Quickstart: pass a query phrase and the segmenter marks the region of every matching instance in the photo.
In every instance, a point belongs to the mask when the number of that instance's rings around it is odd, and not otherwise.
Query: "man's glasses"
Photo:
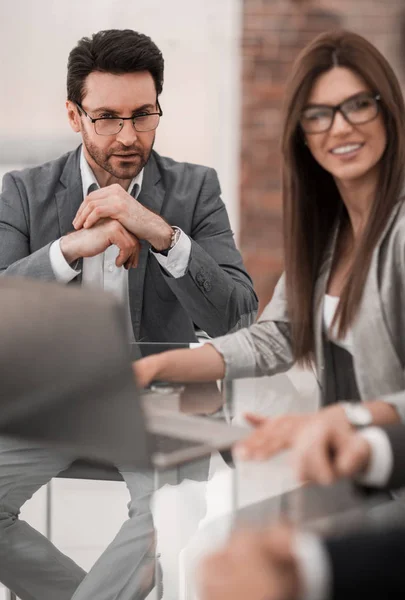
[[[301,115],[300,122],[301,127],[304,132],[310,134],[323,133],[331,129],[336,113],[340,112],[346,121],[353,125],[364,124],[371,121],[376,118],[379,112],[379,104],[380,96],[365,92],[363,92],[353,96],[336,106],[324,105],[310,105],[304,109]]]
[[[96,134],[106,136],[117,135],[122,129],[126,120],[132,121],[133,126],[137,132],[146,132],[151,131],[157,128],[159,124],[160,118],[163,114],[162,110],[158,101],[157,102],[158,112],[149,113],[147,112],[142,112],[131,117],[111,117],[107,116],[98,118],[92,118],[83,108],[78,102],[76,105],[81,112],[93,123]]]

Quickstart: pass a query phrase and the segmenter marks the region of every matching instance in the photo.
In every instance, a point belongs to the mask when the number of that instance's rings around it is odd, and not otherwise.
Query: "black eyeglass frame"
[[[155,128],[147,130],[143,130],[139,131],[136,127],[136,119],[140,117],[151,116],[159,115],[159,118],[163,116],[163,112],[158,99],[156,99],[156,103],[158,108],[158,112],[150,113],[143,113],[129,117],[104,117],[92,118],[84,109],[80,103],[76,102],[75,103],[77,107],[91,122],[94,126],[95,133],[102,136],[117,135],[120,133],[124,125],[124,121],[131,120],[134,128],[138,133],[144,133],[150,131],[154,131],[159,126],[159,120]],[[99,121],[110,121],[114,119],[122,121],[123,122],[121,126],[118,131],[114,134],[101,134],[97,132],[95,124]]]
[[[320,131],[306,131],[301,122],[302,114],[299,123],[302,131],[308,135],[316,135],[321,133],[325,133],[331,129],[337,112],[339,112],[348,123],[352,125],[356,125],[365,124],[376,119],[380,111],[380,106],[379,102],[381,98],[380,94],[374,94],[365,92],[361,92],[346,99],[338,105],[332,106],[331,105],[315,104],[307,106],[304,110],[311,108],[327,109],[333,112],[329,127]],[[364,95],[375,101],[376,113],[372,118],[359,122],[352,122],[348,116],[347,116],[342,108],[346,103],[354,100],[358,96]]]

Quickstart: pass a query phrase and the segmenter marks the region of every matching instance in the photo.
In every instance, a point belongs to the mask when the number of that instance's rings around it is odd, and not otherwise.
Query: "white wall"
[[[0,4],[0,50],[1,60],[0,127],[0,163],[33,164],[52,158],[77,144],[77,138],[70,132],[65,115],[65,86],[67,55],[79,38],[105,28],[131,28],[150,35],[162,51],[165,59],[165,84],[161,102],[164,113],[158,132],[156,150],[177,159],[205,164],[217,168],[234,231],[238,231],[239,91],[239,55],[241,20],[241,0],[71,0],[64,2],[57,0],[14,0],[10,2],[2,0]]]

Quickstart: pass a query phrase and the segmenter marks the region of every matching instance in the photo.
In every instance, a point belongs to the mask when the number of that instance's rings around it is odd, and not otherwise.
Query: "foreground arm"
[[[201,600],[293,600],[357,600],[364,597],[373,600],[398,597],[402,594],[405,584],[403,564],[405,553],[405,529],[400,530],[354,533],[343,537],[331,538],[322,541],[314,535],[302,534],[281,525],[262,531],[239,531],[233,534],[223,549],[205,558],[200,566],[197,577]]]

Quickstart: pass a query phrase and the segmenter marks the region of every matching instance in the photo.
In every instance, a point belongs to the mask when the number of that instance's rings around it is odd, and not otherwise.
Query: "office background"
[[[338,27],[350,28],[368,37],[387,57],[403,83],[405,70],[401,63],[405,14],[404,0],[225,0],[72,0],[66,3],[55,0],[42,0],[34,4],[29,0],[4,1],[0,2],[0,39],[2,92],[0,96],[0,175],[11,168],[40,163],[76,146],[78,141],[68,126],[64,106],[67,55],[80,37],[104,28],[132,28],[149,34],[161,49],[165,58],[165,85],[161,101],[164,113],[157,134],[156,150],[176,159],[205,164],[217,169],[233,229],[258,292],[261,310],[269,300],[282,268],[280,173],[279,148],[282,104],[285,81],[294,58],[302,47],[322,30]]]

